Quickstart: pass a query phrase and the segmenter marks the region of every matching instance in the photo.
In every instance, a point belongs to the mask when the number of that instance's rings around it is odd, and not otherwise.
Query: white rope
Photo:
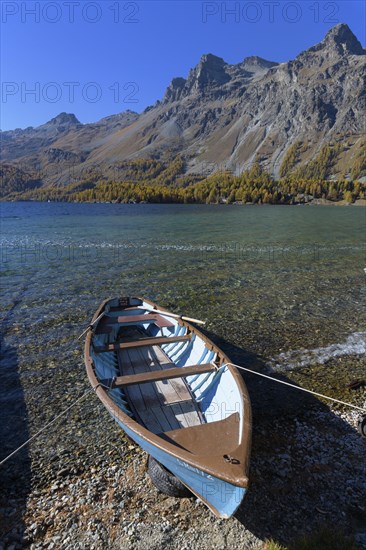
[[[347,402],[342,401],[308,389],[301,387],[295,385],[275,378],[264,374],[241,366],[236,364],[230,363],[225,363],[221,368],[227,366],[231,366],[271,380],[288,386],[301,391],[335,402],[339,403],[366,413],[366,409]]]
[[[224,363],[219,370],[220,370],[227,366],[232,366],[236,368],[256,375],[293,388],[340,404],[359,410],[366,414],[366,409],[347,402],[342,401],[308,389],[300,387],[264,374],[241,366],[233,363]],[[9,460],[13,456],[35,439],[78,403],[84,399],[91,392],[96,390],[98,386],[102,386],[102,384],[97,384],[97,386],[93,387],[88,390],[68,407],[54,418],[36,433],[1,461],[0,466]]]
[[[0,462],[0,466],[4,464],[8,460],[40,435],[44,431],[54,423],[61,417],[65,415],[68,411],[78,403],[84,399],[90,392],[95,390],[99,385],[93,387],[88,390],[68,407],[47,424],[15,450],[4,459]]]

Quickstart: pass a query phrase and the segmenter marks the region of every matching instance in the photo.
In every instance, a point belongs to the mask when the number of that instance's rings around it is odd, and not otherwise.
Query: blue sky
[[[1,130],[40,125],[63,111],[74,113],[82,123],[93,122],[103,117],[129,109],[140,112],[161,97],[174,76],[186,77],[190,68],[197,64],[202,54],[210,52],[223,58],[230,63],[239,63],[245,56],[258,55],[269,60],[282,62],[293,58],[303,50],[320,41],[331,27],[340,22],[346,23],[365,47],[365,3],[361,1],[286,1],[274,0],[252,1],[150,1],[109,0],[95,1],[71,0],[11,1],[1,0]]]

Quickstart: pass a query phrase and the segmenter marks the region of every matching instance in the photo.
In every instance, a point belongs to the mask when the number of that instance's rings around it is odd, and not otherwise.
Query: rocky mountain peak
[[[332,47],[337,49],[340,53],[344,53],[356,55],[365,55],[366,52],[359,41],[348,26],[347,24],[339,24],[332,28],[326,35],[323,41],[326,47]]]
[[[228,65],[223,59],[212,54],[208,53],[203,55],[197,65],[190,70],[187,79],[180,77],[174,77],[166,91],[164,98],[164,102],[172,101],[176,101],[192,93],[198,92],[202,92],[208,88],[222,85],[229,81],[231,77],[226,71]]]
[[[204,66],[211,67],[215,67],[222,66],[226,64],[223,58],[213,55],[215,54],[207,53],[209,54],[204,54],[202,55],[200,60],[199,65]]]
[[[241,69],[249,73],[255,74],[264,72],[273,67],[277,66],[279,64],[276,62],[269,61],[257,56],[250,56],[245,58],[239,65]]]
[[[247,66],[251,67],[270,68],[278,64],[278,63],[266,60],[258,56],[250,56],[245,58],[241,64],[243,67]]]
[[[206,163],[213,166],[224,165],[233,170],[250,165],[259,157],[263,166],[278,175],[290,146],[301,142],[299,163],[305,163],[327,143],[343,143],[345,134],[351,147],[347,153],[350,166],[358,152],[360,136],[364,133],[364,81],[366,73],[366,53],[347,25],[341,24],[330,30],[320,43],[303,52],[295,59],[278,64],[256,56],[247,57],[237,64],[230,64],[212,54],[205,54],[190,71],[187,78],[178,77],[173,79],[168,87],[163,101],[158,101],[140,114],[127,112],[105,118],[94,124],[80,124],[73,114],[62,113],[44,125],[33,129],[3,132],[1,158],[7,162],[22,160],[33,166],[53,167],[54,181],[66,181],[70,162],[80,166],[81,173],[86,166],[102,165],[108,168],[118,161],[137,157],[145,158],[172,159],[180,153],[185,157],[187,170],[196,173]],[[342,169],[348,169],[348,162],[342,158]],[[65,167],[65,176],[61,171],[62,163]]]
[[[68,126],[73,125],[80,124],[80,122],[76,117],[74,114],[70,113],[63,112],[53,118],[42,126]]]
[[[305,54],[318,52],[326,54],[342,56],[347,55],[365,55],[366,53],[361,44],[347,24],[341,23],[330,29],[322,41],[309,49],[302,53],[299,57]]]
[[[195,87],[193,88],[201,89],[209,85],[224,85],[230,78],[225,69],[227,65],[223,59],[212,54],[204,54],[201,58],[197,66],[192,69],[188,75],[187,84],[189,88]]]
[[[170,83],[171,88],[175,90],[182,89],[186,83],[186,81],[184,78],[180,77],[175,77],[177,78],[173,78],[171,84]]]
[[[176,77],[172,79],[172,80],[165,93],[164,99],[163,101],[165,102],[170,101],[174,101],[180,98],[185,86],[187,81],[184,78],[180,77]]]

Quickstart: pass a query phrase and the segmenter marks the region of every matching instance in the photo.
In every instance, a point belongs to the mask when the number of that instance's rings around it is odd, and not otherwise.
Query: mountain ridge
[[[209,53],[202,55],[197,65],[190,70],[186,78],[179,76],[172,79],[162,98],[139,114],[128,110],[89,124],[81,124],[73,113],[62,113],[36,128],[1,132],[1,160],[41,171],[44,185],[70,183],[70,165],[75,178],[97,166],[109,177],[115,164],[129,159],[148,158],[170,161],[180,154],[184,159],[187,173],[215,172],[220,169],[230,169],[234,174],[249,168],[257,161],[274,176],[278,177],[281,166],[290,147],[299,142],[306,142],[308,146],[301,148],[300,164],[305,163],[318,153],[324,144],[341,140],[346,136],[350,144],[349,159],[355,154],[353,150],[365,130],[364,117],[365,103],[366,51],[346,24],[339,24],[329,30],[321,42],[305,50],[291,61],[279,63],[254,56],[244,58],[240,63],[231,65],[222,58]]]

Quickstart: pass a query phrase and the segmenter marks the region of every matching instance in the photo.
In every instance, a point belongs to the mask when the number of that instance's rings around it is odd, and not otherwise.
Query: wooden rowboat
[[[104,301],[95,314],[86,336],[85,361],[88,377],[98,397],[124,431],[154,459],[150,472],[159,489],[159,479],[154,474],[158,464],[161,474],[166,473],[164,488],[174,480],[202,500],[215,515],[222,518],[229,518],[241,503],[247,489],[251,434],[251,412],[249,396],[242,378],[225,354],[194,326],[180,317],[174,315],[145,299],[130,297]]]

